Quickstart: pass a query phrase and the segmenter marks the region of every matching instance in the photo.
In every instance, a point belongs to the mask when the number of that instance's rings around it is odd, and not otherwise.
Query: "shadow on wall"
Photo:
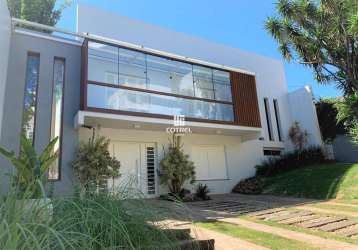
[[[336,161],[341,162],[354,163],[358,163],[358,145],[355,145],[351,142],[349,137],[345,135],[337,135],[333,143],[333,146],[335,158]]]

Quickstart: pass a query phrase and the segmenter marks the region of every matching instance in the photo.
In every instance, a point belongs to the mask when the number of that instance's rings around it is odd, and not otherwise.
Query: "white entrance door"
[[[156,194],[156,152],[154,143],[123,142],[113,142],[110,146],[110,151],[121,163],[120,171],[121,177],[109,181],[110,187],[119,188],[130,190],[134,192],[139,192],[147,196],[151,196]]]

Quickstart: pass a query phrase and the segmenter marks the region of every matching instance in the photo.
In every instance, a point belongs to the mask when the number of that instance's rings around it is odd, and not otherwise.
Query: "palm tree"
[[[277,16],[268,17],[264,26],[270,35],[278,42],[280,52],[287,61],[294,60],[311,68],[314,72],[316,80],[320,83],[329,83],[334,82],[338,88],[342,90],[346,94],[351,94],[358,90],[358,21],[357,0],[278,0],[277,5]]]

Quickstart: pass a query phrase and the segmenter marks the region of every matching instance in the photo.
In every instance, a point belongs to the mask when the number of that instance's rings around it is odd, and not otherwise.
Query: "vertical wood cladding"
[[[234,107],[235,124],[242,126],[257,127],[261,127],[260,115],[259,111],[257,94],[256,87],[255,77],[254,76],[236,72],[231,72],[232,91]]]

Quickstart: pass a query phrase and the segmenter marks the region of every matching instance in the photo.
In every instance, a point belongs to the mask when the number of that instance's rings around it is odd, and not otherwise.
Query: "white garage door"
[[[222,145],[199,145],[197,146],[193,146],[192,151],[192,159],[195,165],[196,175],[196,179],[200,181],[201,180],[212,180],[227,179],[227,171],[225,151],[225,147]]]

